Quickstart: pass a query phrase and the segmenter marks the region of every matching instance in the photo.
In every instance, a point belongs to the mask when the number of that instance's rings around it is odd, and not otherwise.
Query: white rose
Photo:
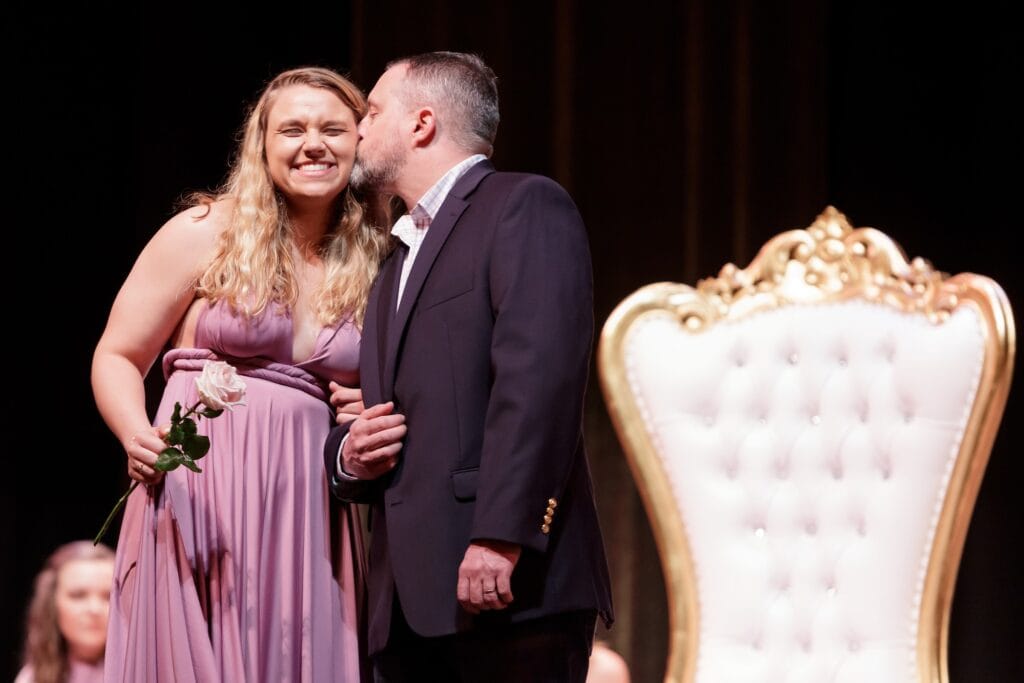
[[[223,361],[207,361],[200,376],[195,381],[201,402],[208,408],[215,410],[231,409],[237,405],[245,405],[245,384],[237,374],[236,369],[231,365]]]

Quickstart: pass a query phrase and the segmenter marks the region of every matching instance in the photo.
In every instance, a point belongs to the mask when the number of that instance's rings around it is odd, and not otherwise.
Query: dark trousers
[[[580,611],[539,618],[520,623],[484,627],[448,636],[428,638],[417,635],[409,627],[396,600],[388,646],[374,658],[375,682],[380,683],[412,683],[438,681],[457,683],[585,683],[596,622],[596,611]]]

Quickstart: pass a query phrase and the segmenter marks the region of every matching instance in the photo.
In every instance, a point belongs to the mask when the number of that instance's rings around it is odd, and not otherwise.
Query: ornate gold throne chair
[[[909,263],[899,246],[879,230],[853,227],[831,206],[808,229],[784,232],[769,241],[745,270],[730,264],[695,288],[667,282],[646,286],[622,301],[604,325],[599,351],[599,369],[604,395],[652,525],[667,587],[670,632],[665,681],[711,683],[946,681],[948,619],[956,575],[969,520],[1009,390],[1015,343],[1012,313],[999,285],[974,273],[947,277],[919,258]]]

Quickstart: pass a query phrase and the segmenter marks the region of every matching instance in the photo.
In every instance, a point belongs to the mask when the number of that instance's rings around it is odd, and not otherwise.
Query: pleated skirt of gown
[[[355,508],[330,500],[321,453],[334,415],[315,379],[296,367],[267,362],[260,368],[238,368],[247,383],[247,405],[198,422],[199,432],[210,436],[211,450],[199,463],[202,474],[179,467],[154,487],[138,487],[129,498],[119,538],[106,653],[106,681],[168,683],[357,682],[368,679],[360,621],[363,594],[361,526]],[[186,409],[199,399],[194,386],[204,355],[179,353],[154,424],[167,424],[176,400]]]

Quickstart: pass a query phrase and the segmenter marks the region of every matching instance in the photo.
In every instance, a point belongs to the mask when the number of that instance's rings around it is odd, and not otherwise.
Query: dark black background
[[[421,17],[402,14],[409,2],[388,3],[337,2],[254,10],[252,5],[217,11],[180,3],[127,10],[98,2],[61,11],[42,5],[21,5],[7,19],[5,103],[9,149],[4,228],[8,302],[4,467],[0,533],[4,675],[14,677],[22,634],[21,620],[32,577],[53,547],[67,540],[90,537],[127,482],[121,452],[95,412],[88,381],[90,357],[111,301],[138,251],[186,191],[213,187],[222,179],[244,109],[268,77],[285,68],[314,63],[350,72],[367,91],[383,64],[372,45],[398,46],[388,57],[440,47],[481,51],[500,73],[504,116],[495,157],[500,168],[554,174],[559,164],[532,136],[533,126],[544,126],[555,90],[530,91],[557,54],[575,53],[571,96],[577,103],[567,167],[573,171],[573,190],[591,232],[599,319],[635,287],[653,280],[687,278],[680,253],[666,273],[664,243],[676,244],[681,198],[644,184],[644,178],[673,179],[673,165],[649,169],[645,139],[680,146],[681,94],[672,86],[640,94],[622,83],[645,83],[668,62],[687,54],[667,19],[679,15],[668,2],[652,18],[620,8],[599,22],[585,3],[568,2],[571,45],[552,26],[551,12],[534,1],[505,12],[509,27],[446,29],[436,13],[425,44]],[[701,257],[689,261],[703,277],[726,257],[747,263],[764,236],[809,223],[826,202],[841,208],[855,224],[885,228],[911,255],[925,255],[945,272],[981,272],[999,281],[1014,305],[1024,296],[1018,253],[1009,243],[1021,226],[1019,205],[1021,136],[1016,97],[1022,83],[1021,36],[1006,3],[880,9],[860,3],[829,2],[799,18],[812,3],[782,2],[787,30],[814,44],[821,60],[754,83],[756,103],[786,97],[800,86],[786,80],[807,69],[821,104],[809,117],[820,162],[809,178],[782,139],[756,170],[805,179],[780,191],[809,196],[794,215],[769,210],[785,202],[753,185],[754,217],[771,217],[738,242],[709,219],[700,235]],[[1022,481],[1020,389],[1016,386],[987,472],[967,541],[952,617],[950,659],[954,682],[1021,680],[1022,621],[1019,498]],[[659,665],[642,662],[641,635],[663,628],[663,610],[653,626],[634,621],[634,636],[616,636],[621,650],[632,650],[637,681]],[[748,29],[771,49],[778,13],[759,9]],[[643,207],[657,207],[658,225],[624,225],[617,217],[644,213]],[[730,200],[711,175],[703,183],[705,204]],[[649,605],[619,605],[649,615]],[[439,3],[450,17],[459,3]],[[602,416],[596,399],[587,410]]]

